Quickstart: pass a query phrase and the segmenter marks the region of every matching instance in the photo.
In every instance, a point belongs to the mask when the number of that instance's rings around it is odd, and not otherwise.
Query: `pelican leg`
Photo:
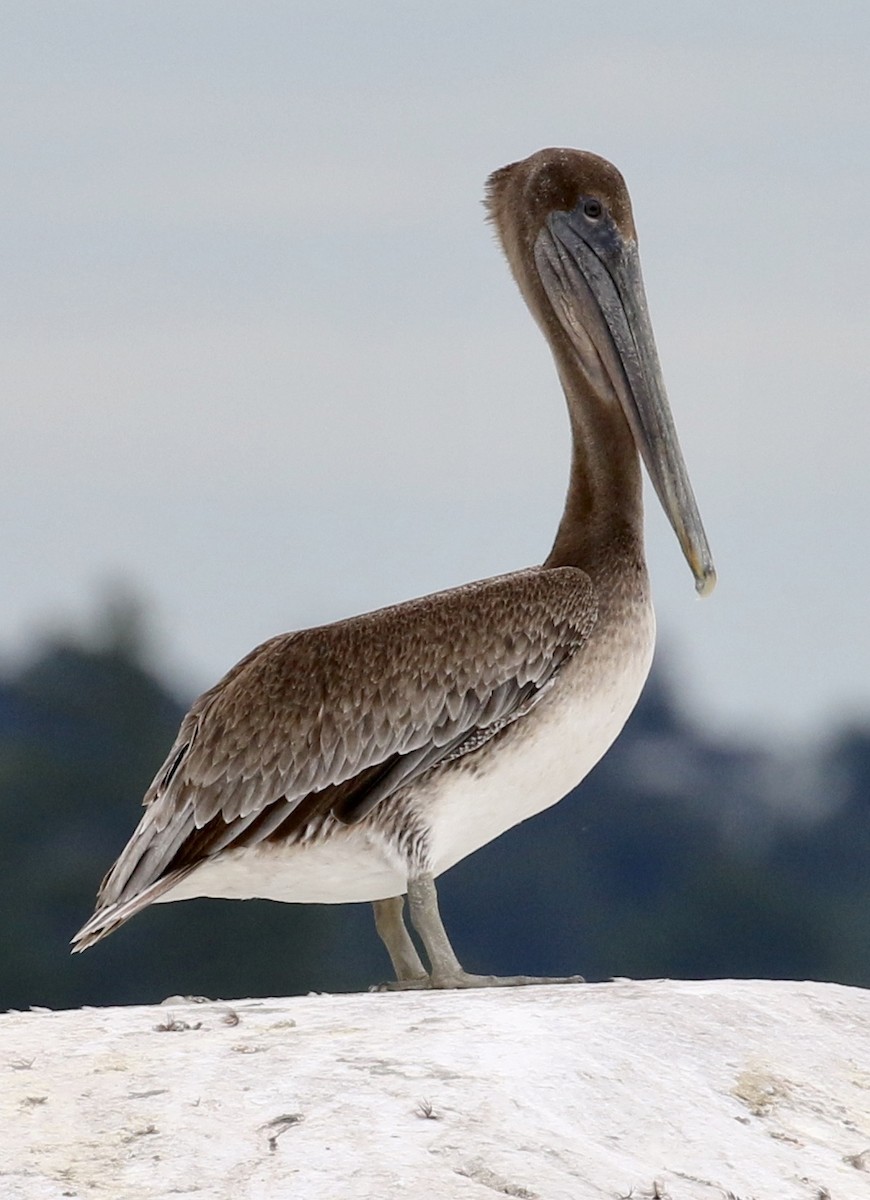
[[[391,990],[403,990],[429,988],[440,989],[524,986],[528,985],[585,982],[582,976],[558,977],[535,977],[523,976],[503,977],[469,974],[463,970],[450,943],[440,915],[434,878],[429,873],[408,880],[408,897],[411,920],[424,945],[431,969],[429,976],[406,978],[399,975],[396,983],[386,986]]]
[[[428,976],[405,925],[403,916],[404,904],[404,896],[396,896],[386,899],[374,901],[373,906],[376,929],[389,954],[398,981],[428,981]]]

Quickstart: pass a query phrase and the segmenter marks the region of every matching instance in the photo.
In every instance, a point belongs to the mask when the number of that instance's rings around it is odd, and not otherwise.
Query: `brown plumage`
[[[643,556],[639,449],[703,591],[712,587],[712,566],[669,415],[643,297],[630,204],[621,175],[606,161],[577,151],[549,150],[494,173],[487,184],[487,206],[522,294],[551,346],[569,406],[574,452],[566,507],[554,546],[544,566],[472,584],[318,628],[278,636],[258,647],[194,703],[144,800],[146,814],[100,888],[96,912],[75,938],[75,949],[85,949],[154,900],[201,894],[316,900],[371,899],[401,986],[471,986],[494,979],[462,973],[439,922],[432,880],[439,872],[511,825],[559,799],[606,750],[633,705],[649,664],[653,628]],[[424,969],[401,921],[401,893],[405,890],[431,965]]]
[[[549,572],[535,569],[467,585],[329,625],[275,637],[258,647],[194,703],[144,799],[145,817],[101,886],[95,917],[76,939],[81,950],[171,888],[198,863],[221,852],[279,838],[293,844],[334,818],[346,824],[360,820],[379,802],[426,771],[478,748],[534,706],[567,658],[583,643],[595,621],[595,604],[589,579],[573,568]],[[403,685],[412,676],[417,686],[411,692]]]

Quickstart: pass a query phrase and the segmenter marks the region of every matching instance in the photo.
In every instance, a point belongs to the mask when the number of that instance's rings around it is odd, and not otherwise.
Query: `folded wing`
[[[194,703],[144,799],[146,811],[136,831],[101,885],[95,914],[74,938],[75,949],[84,949],[175,885],[202,862],[230,848],[253,845],[278,834],[292,838],[302,823],[330,814],[347,824],[361,819],[388,796],[439,765],[473,752],[538,703],[565,663],[583,646],[596,618],[594,591],[584,571],[567,567],[549,570],[533,569],[475,583],[329,625],[276,637],[259,646]]]

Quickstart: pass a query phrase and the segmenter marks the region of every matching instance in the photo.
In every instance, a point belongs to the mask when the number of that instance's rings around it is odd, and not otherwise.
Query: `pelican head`
[[[492,173],[487,186],[487,206],[520,290],[556,354],[557,361],[583,380],[585,394],[607,405],[619,404],[661,503],[676,534],[701,596],[710,594],[716,582],[715,569],[671,415],[647,306],[629,194],[622,176],[612,164],[594,154],[568,149],[547,149]]]

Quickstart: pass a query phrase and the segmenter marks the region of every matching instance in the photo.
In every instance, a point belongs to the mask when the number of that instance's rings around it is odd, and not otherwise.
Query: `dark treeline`
[[[870,986],[870,728],[848,730],[825,746],[790,761],[758,748],[724,743],[698,729],[680,710],[659,670],[618,744],[573,796],[461,863],[440,881],[444,915],[461,960],[473,972],[585,974],[591,981],[618,976],[814,978]],[[90,913],[97,884],[138,821],[140,798],[170,744],[184,707],[141,662],[134,628],[120,621],[100,647],[60,637],[44,647],[20,671],[0,682],[0,803],[4,836],[0,850],[0,904],[4,932],[0,953],[0,1008],[150,1002],[178,993],[226,997],[363,988],[391,974],[373,929],[369,906],[305,906],[204,900],[152,907],[85,955],[69,957],[68,939]]]

